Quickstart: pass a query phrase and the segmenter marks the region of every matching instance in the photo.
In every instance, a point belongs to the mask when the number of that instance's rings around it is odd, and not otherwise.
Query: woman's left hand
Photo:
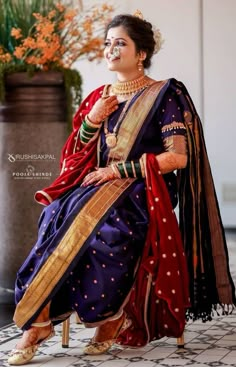
[[[118,177],[112,169],[111,167],[106,167],[104,168],[96,168],[96,170],[91,172],[86,175],[81,185],[81,186],[85,187],[89,185],[93,184],[96,186],[108,181],[111,180],[118,178]]]

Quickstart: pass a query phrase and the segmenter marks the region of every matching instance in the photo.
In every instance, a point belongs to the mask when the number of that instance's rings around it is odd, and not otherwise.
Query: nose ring
[[[117,46],[115,46],[112,50],[112,52],[110,54],[110,59],[113,60],[118,57],[120,56],[120,48]]]

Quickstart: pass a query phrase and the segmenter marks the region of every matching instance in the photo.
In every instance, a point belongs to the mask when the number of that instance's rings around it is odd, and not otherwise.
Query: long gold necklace
[[[142,90],[150,84],[151,84],[152,80],[148,77],[146,75],[142,75],[142,76],[136,79],[130,81],[126,81],[124,82],[118,81],[111,86],[111,90],[112,94],[119,95],[130,95]]]
[[[108,118],[105,119],[104,124],[104,131],[106,144],[109,149],[110,147],[110,149],[115,147],[117,143],[117,135],[119,127],[123,120],[130,104],[132,99],[133,98],[131,98],[127,100],[123,109],[118,119],[118,120],[113,129],[112,132],[109,132],[108,127]]]

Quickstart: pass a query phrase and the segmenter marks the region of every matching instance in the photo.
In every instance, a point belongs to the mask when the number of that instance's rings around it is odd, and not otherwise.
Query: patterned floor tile
[[[222,315],[214,318],[212,322],[202,323],[201,321],[191,322],[186,326],[185,337],[185,349],[177,349],[175,338],[164,338],[158,341],[153,342],[140,349],[122,348],[120,346],[114,345],[109,352],[104,355],[96,356],[87,356],[83,354],[83,348],[94,333],[94,329],[86,329],[81,325],[76,323],[73,317],[71,321],[70,332],[70,348],[62,348],[61,341],[61,325],[56,326],[56,335],[41,347],[32,362],[33,367],[129,367],[152,367],[156,366],[161,367],[182,367],[236,367],[236,310],[226,317]],[[0,328],[0,367],[8,366],[7,361],[7,354],[15,345],[22,332],[13,325],[6,327]],[[236,280],[236,233],[231,234],[228,243],[230,255],[230,265],[234,279]]]

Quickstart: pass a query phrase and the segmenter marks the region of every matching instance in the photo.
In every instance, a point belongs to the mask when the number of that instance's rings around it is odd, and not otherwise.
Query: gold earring
[[[139,72],[143,71],[143,64],[141,59],[140,58],[137,65],[138,67],[138,71],[141,71]]]

